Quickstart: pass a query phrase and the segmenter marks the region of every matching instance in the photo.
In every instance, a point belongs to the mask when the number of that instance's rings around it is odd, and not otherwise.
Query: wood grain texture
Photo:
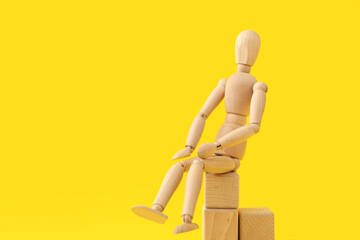
[[[240,240],[274,240],[274,214],[267,208],[239,208],[239,232]]]
[[[204,207],[203,210],[203,240],[238,240],[238,213],[237,209],[208,209]]]
[[[239,205],[239,175],[235,172],[231,172],[229,173],[220,174],[206,173],[205,176],[205,194],[204,207],[210,209],[237,209]]]

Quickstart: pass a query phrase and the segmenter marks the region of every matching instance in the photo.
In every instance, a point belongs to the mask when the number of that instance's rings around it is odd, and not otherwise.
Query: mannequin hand
[[[189,147],[185,147],[187,148],[182,149],[175,154],[172,159],[173,160],[187,157],[191,155],[192,151],[193,150]]]
[[[199,147],[197,152],[199,157],[202,158],[207,158],[211,156],[215,153],[217,149],[217,145],[214,143],[204,143]]]

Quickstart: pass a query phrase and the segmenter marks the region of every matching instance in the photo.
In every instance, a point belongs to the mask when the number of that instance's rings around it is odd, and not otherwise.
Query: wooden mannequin
[[[161,223],[165,222],[167,218],[162,212],[181,181],[184,172],[188,171],[185,189],[185,196],[182,217],[183,223],[175,228],[174,233],[178,233],[190,231],[198,228],[198,224],[192,223],[196,204],[202,183],[203,172],[218,173],[224,173],[234,171],[238,168],[240,164],[239,159],[243,158],[246,146],[246,140],[259,131],[265,105],[265,95],[267,88],[265,83],[256,81],[255,77],[249,74],[251,67],[255,63],[260,47],[260,37],[253,31],[247,30],[240,33],[237,37],[235,51],[236,55],[237,71],[227,79],[221,79],[218,85],[212,92],[191,125],[186,142],[185,148],[179,151],[174,155],[173,160],[190,156],[198,144],[204,128],[206,120],[221,101],[225,97],[225,109],[227,113],[224,124],[220,127],[214,143],[206,143],[200,146],[198,150],[198,156],[187,160],[175,163],[169,170],[164,179],[157,196],[151,208],[143,206],[137,206],[132,208],[135,214],[150,220]],[[250,113],[249,122],[247,125],[247,117]]]

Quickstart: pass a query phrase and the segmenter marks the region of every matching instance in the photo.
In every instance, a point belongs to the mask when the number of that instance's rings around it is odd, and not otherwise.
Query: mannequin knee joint
[[[203,169],[204,167],[203,162],[200,160],[194,160],[192,164],[199,164]]]
[[[181,162],[177,162],[173,165],[175,166],[185,168],[185,164],[184,163],[180,161]]]

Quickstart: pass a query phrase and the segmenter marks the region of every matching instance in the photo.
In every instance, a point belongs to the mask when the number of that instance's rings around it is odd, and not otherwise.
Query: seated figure
[[[240,33],[237,38],[235,48],[237,68],[237,72],[233,74],[227,79],[221,79],[217,87],[213,90],[198,114],[195,118],[190,128],[185,147],[174,155],[173,159],[178,159],[190,156],[198,144],[204,128],[206,120],[224,97],[226,114],[225,120],[218,132],[214,143],[206,143],[200,146],[198,150],[198,156],[193,158],[175,163],[166,174],[156,198],[151,208],[144,206],[137,206],[132,208],[133,212],[138,215],[145,218],[156,222],[164,223],[168,217],[163,212],[168,202],[178,186],[183,176],[184,172],[188,171],[185,189],[185,196],[183,208],[181,216],[183,223],[175,228],[174,233],[181,233],[197,229],[198,225],[192,222],[196,204],[202,184],[203,172],[218,173],[223,173],[236,171],[240,164],[239,160],[243,158],[246,146],[246,140],[259,131],[261,121],[265,106],[265,97],[267,90],[266,84],[262,82],[258,82],[253,76],[249,74],[251,67],[255,62],[260,48],[260,39],[257,33],[253,31],[247,30]],[[249,122],[246,121],[249,114]]]

